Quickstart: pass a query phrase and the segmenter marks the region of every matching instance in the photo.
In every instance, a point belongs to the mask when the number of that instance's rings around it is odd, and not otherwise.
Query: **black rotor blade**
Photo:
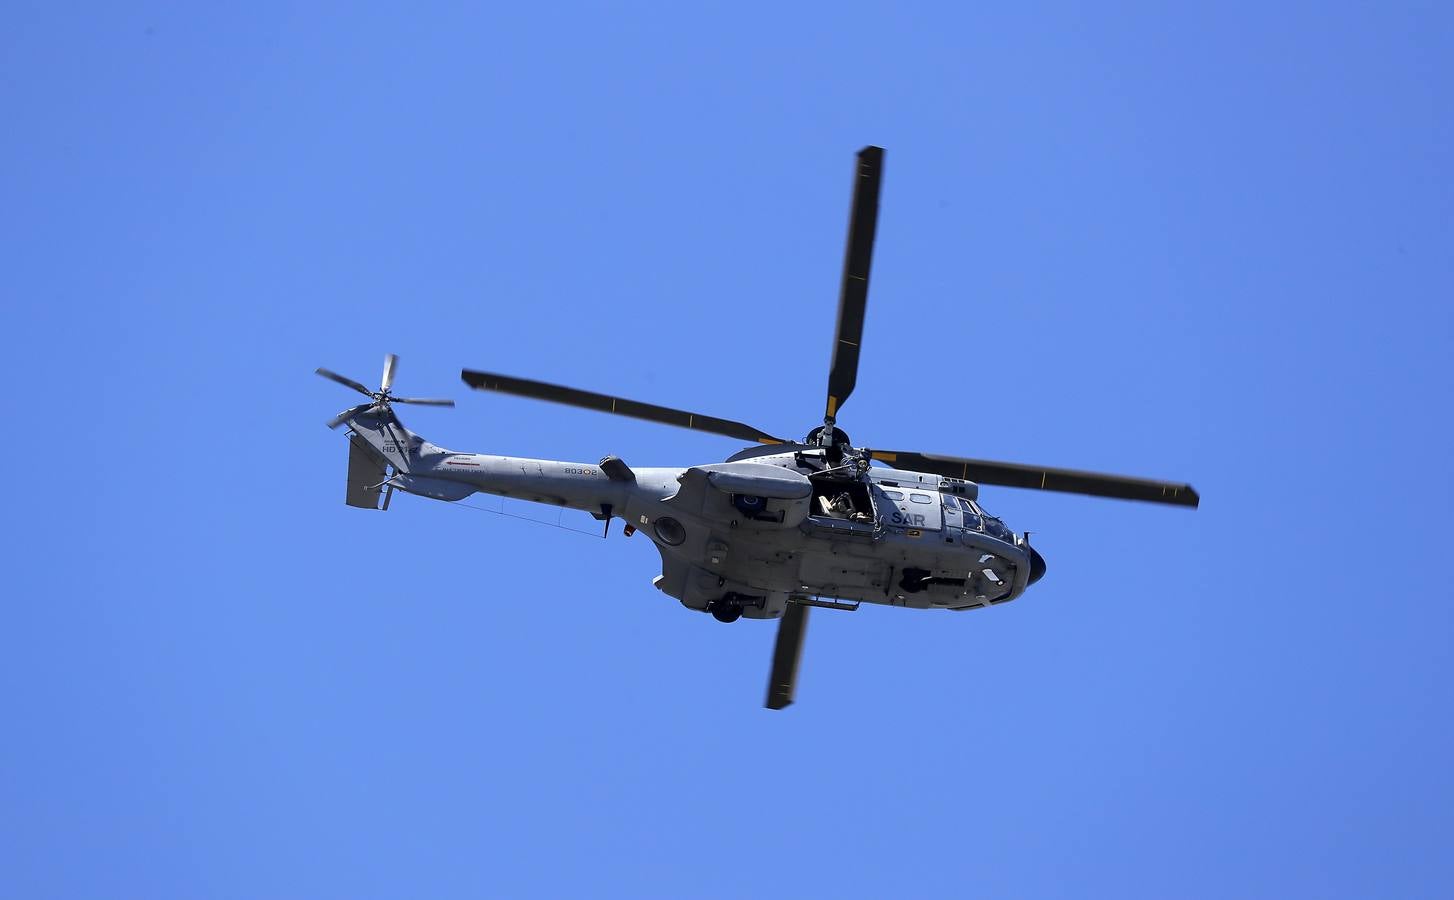
[[[780,621],[776,638],[772,666],[765,704],[767,709],[782,710],[794,702],[796,680],[806,628],[808,607],[801,604],[789,602]]]
[[[451,407],[455,405],[454,401],[450,399],[418,398],[405,398],[393,397],[389,399],[391,403],[397,403]]]
[[[460,374],[465,383],[475,389],[494,391],[569,405],[717,434],[764,444],[786,443],[781,439],[744,424],[723,419],[542,382],[465,369]]]
[[[316,374],[358,391],[366,396],[373,397],[373,393],[358,382],[324,368],[320,367],[315,370]]]
[[[884,150],[871,146],[859,151],[857,158],[854,191],[831,365],[828,384],[825,420],[832,421],[855,387],[878,213],[878,207]]]
[[[931,473],[987,484],[1161,503],[1196,508],[1199,504],[1199,494],[1188,484],[1080,471],[903,451],[874,451],[871,457],[901,469]]]
[[[374,403],[370,402],[352,407],[342,412],[337,416],[329,421],[327,424],[330,429],[335,429],[350,419],[357,414],[371,407]]]

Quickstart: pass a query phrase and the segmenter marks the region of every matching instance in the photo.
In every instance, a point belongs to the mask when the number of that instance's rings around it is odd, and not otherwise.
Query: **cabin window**
[[[904,500],[904,493],[900,491],[883,489],[882,493],[888,498],[895,501],[900,501]]]
[[[810,501],[813,516],[870,524],[874,521],[874,506],[869,489],[860,482],[825,479],[813,480],[813,491]]]
[[[928,504],[932,503],[932,499],[929,495],[920,493],[912,493],[908,496],[911,502],[921,504]]]

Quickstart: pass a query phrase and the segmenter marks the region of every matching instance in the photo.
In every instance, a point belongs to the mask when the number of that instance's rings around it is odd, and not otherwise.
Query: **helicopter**
[[[685,607],[727,624],[745,618],[779,620],[765,707],[780,711],[793,703],[809,609],[856,610],[861,603],[967,612],[1014,601],[1046,574],[1046,562],[1025,532],[1017,533],[979,504],[979,486],[986,484],[1197,507],[1200,495],[1188,484],[909,451],[857,447],[836,421],[856,385],[885,151],[870,145],[857,154],[847,243],[823,418],[801,441],[784,439],[743,423],[569,387],[469,369],[460,377],[471,388],[537,399],[721,435],[751,444],[722,462],[671,468],[633,467],[614,454],[593,464],[459,452],[436,445],[406,429],[392,408],[397,404],[452,406],[452,400],[397,397],[392,392],[398,357],[388,354],[378,391],[322,367],[315,372],[369,398],[329,420],[329,428],[347,427],[349,450],[346,503],[352,507],[387,510],[394,490],[450,503],[480,492],[585,511],[606,525],[620,518],[626,537],[642,531],[661,553],[661,571],[652,584]]]

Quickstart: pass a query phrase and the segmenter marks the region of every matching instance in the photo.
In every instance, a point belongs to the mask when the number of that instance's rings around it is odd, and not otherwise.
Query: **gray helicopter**
[[[606,524],[621,518],[626,536],[642,531],[661,554],[662,570],[652,584],[684,606],[730,624],[740,618],[780,619],[765,706],[781,710],[792,703],[809,607],[851,611],[863,602],[923,609],[970,611],[1013,601],[1046,573],[1046,562],[1024,533],[1017,534],[978,503],[980,483],[1197,507],[1200,497],[1186,484],[905,451],[859,448],[836,424],[837,415],[855,387],[877,215],[884,150],[869,146],[858,153],[847,249],[823,422],[799,442],[785,440],[742,423],[552,384],[466,369],[461,374],[468,386],[704,431],[753,443],[724,461],[685,468],[634,468],[615,455],[592,464],[455,452],[431,443],[405,428],[392,409],[395,404],[454,405],[448,400],[395,397],[391,391],[398,357],[388,355],[378,392],[321,367],[317,373],[368,396],[368,401],[344,411],[327,424],[346,427],[350,446],[346,499],[349,506],[387,510],[394,489],[442,501],[458,501],[479,492],[582,510]]]

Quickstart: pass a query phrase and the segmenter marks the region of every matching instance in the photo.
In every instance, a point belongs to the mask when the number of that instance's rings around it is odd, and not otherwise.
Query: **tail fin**
[[[389,408],[376,406],[349,416],[346,420],[350,445],[346,503],[354,507],[387,510],[392,493],[394,479],[412,471],[429,445],[421,438],[408,431]]]
[[[350,451],[348,505],[386,509],[394,488],[438,500],[457,501],[475,492],[473,485],[434,476],[433,469],[439,458],[451,453],[406,430],[389,407],[376,407],[348,416]],[[382,507],[378,503],[382,491]]]
[[[360,440],[385,464],[392,467],[396,474],[408,473],[420,467],[422,457],[437,449],[420,437],[403,426],[391,408],[377,405],[352,416],[347,421],[351,440]]]
[[[453,400],[397,397],[391,392],[399,358],[391,353],[386,358],[379,390],[373,392],[359,382],[323,368],[316,369],[317,374],[368,397],[371,401],[345,410],[329,421],[328,427],[335,428],[346,424],[349,428],[350,451],[346,501],[349,506],[386,510],[394,487],[440,499],[455,500],[474,492],[474,487],[434,484],[438,479],[415,477],[413,473],[430,469],[425,457],[436,457],[446,452],[405,429],[393,412],[390,404],[399,403],[438,406],[453,406]]]

